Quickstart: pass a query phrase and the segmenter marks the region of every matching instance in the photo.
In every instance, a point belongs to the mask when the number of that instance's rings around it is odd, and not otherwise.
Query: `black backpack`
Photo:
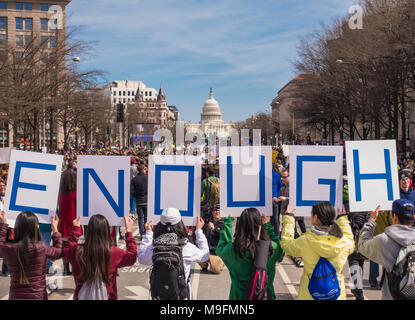
[[[242,300],[271,300],[271,292],[268,286],[268,277],[267,264],[270,241],[258,240],[256,243],[255,258],[246,289]]]
[[[397,259],[393,268],[391,272],[386,272],[388,282],[388,286],[392,297],[396,300],[415,300],[415,243],[411,243],[406,247],[402,247],[399,252]]]
[[[189,286],[185,276],[182,252],[182,248],[185,243],[184,241],[177,241],[177,235],[173,233],[165,234],[154,240],[153,253],[152,259],[153,265],[150,276],[150,287],[151,295],[153,300],[188,300],[190,295]]]

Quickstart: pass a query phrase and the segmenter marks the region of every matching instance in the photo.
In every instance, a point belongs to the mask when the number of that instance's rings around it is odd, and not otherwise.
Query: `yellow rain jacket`
[[[298,238],[294,240],[294,232],[295,220],[292,215],[284,215],[282,225],[281,247],[286,254],[293,257],[301,257],[304,264],[304,270],[301,278],[299,291],[298,300],[314,300],[308,291],[309,280],[317,263],[321,257],[326,258],[335,267],[339,283],[341,289],[341,293],[338,300],[346,300],[346,293],[344,280],[342,272],[347,260],[348,256],[354,251],[355,243],[349,221],[347,216],[338,217],[337,223],[344,234],[342,238],[330,235],[318,235],[309,230]]]

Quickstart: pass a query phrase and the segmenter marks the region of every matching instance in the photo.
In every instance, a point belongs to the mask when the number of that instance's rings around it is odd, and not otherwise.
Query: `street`
[[[192,265],[192,278],[191,282],[192,288],[192,293],[195,300],[228,300],[231,283],[228,271],[225,267],[222,273],[218,275],[210,273],[201,273],[201,267],[197,264]],[[118,296],[119,300],[150,300],[149,287],[149,276],[151,267],[136,263],[132,266],[119,269],[119,277],[117,278]],[[277,300],[295,300],[297,296],[301,277],[304,268],[296,266],[290,257],[285,256],[282,262],[277,264],[274,285]],[[49,295],[49,300],[72,300],[75,286],[74,281],[72,276],[63,276],[63,288],[51,292]],[[364,295],[366,300],[381,300],[381,291],[371,289],[368,281],[369,271],[369,262],[367,261],[364,266]],[[0,277],[0,300],[7,300],[9,287],[10,277]],[[356,300],[350,291],[350,276],[347,264],[343,272],[345,280],[348,300]],[[133,228],[133,233],[137,240],[139,232],[136,222]],[[124,240],[119,240],[119,246],[124,249],[125,245]],[[57,266],[62,266],[62,260],[60,259],[53,264]],[[307,229],[310,227],[309,223],[309,219],[305,218]],[[54,280],[52,276],[48,276],[47,283]]]

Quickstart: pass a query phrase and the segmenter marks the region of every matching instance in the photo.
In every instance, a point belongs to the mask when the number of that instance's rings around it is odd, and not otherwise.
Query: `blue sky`
[[[310,33],[322,23],[330,23],[335,16],[347,16],[349,7],[357,1],[351,0],[167,0],[100,0],[96,1],[72,0],[67,9],[67,26],[83,26],[82,31],[77,34],[78,39],[98,42],[92,55],[83,59],[80,68],[85,69],[95,68],[106,71],[108,80],[141,80],[149,87],[158,89],[161,82],[167,96],[167,103],[179,107],[182,120],[198,122],[204,102],[209,97],[209,88],[213,87],[215,99],[219,102],[225,121],[238,121],[249,117],[256,112],[265,111],[279,90],[296,75],[289,60],[295,58],[300,38]]]

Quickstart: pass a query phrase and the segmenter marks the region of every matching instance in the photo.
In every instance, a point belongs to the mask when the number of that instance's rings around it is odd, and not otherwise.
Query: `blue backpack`
[[[336,300],[340,295],[341,290],[339,284],[335,267],[326,259],[321,257],[315,267],[309,282],[308,289],[312,297],[316,300]]]

